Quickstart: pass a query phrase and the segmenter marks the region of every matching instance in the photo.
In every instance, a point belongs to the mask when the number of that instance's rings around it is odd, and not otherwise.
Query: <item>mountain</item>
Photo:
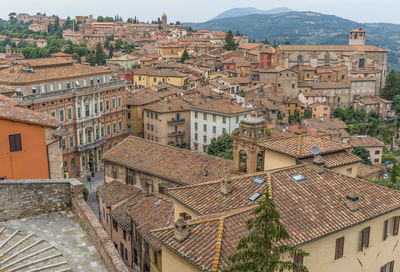
[[[294,11],[290,9],[285,7],[276,8],[268,10],[262,10],[251,7],[247,7],[249,8],[234,8],[223,12],[218,15],[212,19],[211,20],[223,19],[224,18],[237,17],[249,15],[254,14],[276,14],[289,12]]]
[[[367,31],[366,37],[367,43],[391,50],[388,54],[389,69],[396,69],[400,70],[400,25],[396,24],[378,23],[359,23],[336,16],[323,14],[314,12],[288,12],[277,14],[255,14],[237,17],[225,18],[199,23],[184,23],[196,30],[204,29],[211,30],[220,30],[225,31],[232,30],[235,34],[236,30],[245,35],[248,35],[250,40],[263,41],[266,39],[273,44],[274,41],[282,43],[289,42],[292,44],[348,44],[349,31],[355,28],[360,27]]]

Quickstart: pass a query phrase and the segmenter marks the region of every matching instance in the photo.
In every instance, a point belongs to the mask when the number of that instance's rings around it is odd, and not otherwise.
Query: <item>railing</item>
[[[186,133],[183,131],[176,131],[168,133],[168,136],[172,136],[170,137],[176,136],[183,135]]]
[[[167,122],[169,125],[180,123],[184,123],[185,121],[185,119],[183,118],[179,119],[173,119]]]
[[[14,97],[15,100],[20,101],[33,100],[37,99],[50,97],[64,95],[64,94],[77,93],[87,90],[92,90],[104,88],[109,87],[114,87],[120,85],[121,87],[126,85],[126,81],[122,79],[117,79],[119,80],[114,80],[111,82],[104,83],[95,85],[68,89],[65,90],[53,91],[31,95]]]
[[[101,139],[103,140],[97,140],[91,143],[84,145],[82,145],[78,146],[78,152],[82,152],[90,149],[93,149],[99,146],[107,144],[106,143],[106,139]]]
[[[177,143],[173,145],[173,146],[177,147],[182,148],[186,147],[186,143]]]

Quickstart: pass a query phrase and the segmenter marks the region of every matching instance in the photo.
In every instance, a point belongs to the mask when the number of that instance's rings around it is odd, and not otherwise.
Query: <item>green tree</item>
[[[189,56],[186,50],[186,48],[182,54],[180,61],[182,63],[186,62],[184,61],[190,58],[189,57]]]
[[[234,40],[233,34],[231,30],[229,30],[226,36],[225,41],[224,49],[227,50],[234,50],[232,51],[236,50],[236,49],[238,45]]]
[[[97,18],[97,22],[105,22],[105,20],[103,16],[98,16]]]
[[[90,64],[90,66],[95,66],[96,64],[96,58],[94,53],[92,52],[88,54],[86,58],[86,62]]]
[[[304,110],[304,117],[305,119],[312,118],[312,109],[307,108],[307,109]]]
[[[111,59],[113,58],[113,47],[111,44],[109,48],[109,53],[108,58]]]
[[[227,133],[223,133],[223,134],[215,139],[211,139],[211,143],[207,148],[207,154],[212,155],[223,158],[233,160],[233,141],[232,137],[228,134]]]
[[[106,63],[106,55],[100,43],[99,42],[96,46],[95,55],[95,61],[97,65],[105,65]]]
[[[122,49],[124,43],[122,39],[116,39],[115,42],[115,49],[118,51]]]
[[[352,154],[353,154],[357,156],[362,159],[362,163],[369,165],[372,165],[372,163],[370,159],[370,154],[368,150],[367,150],[363,147],[355,147],[354,149],[353,147]]]
[[[386,79],[385,87],[382,93],[382,97],[389,100],[393,100],[393,97],[398,94],[400,94],[400,77],[398,73],[397,73],[393,70],[392,70],[387,74]]]
[[[224,271],[249,271],[270,272],[299,269],[303,272],[309,271],[306,267],[291,260],[296,256],[301,257],[309,255],[307,252],[294,246],[282,244],[280,242],[289,240],[290,236],[280,221],[280,215],[275,206],[267,188],[264,194],[264,199],[258,201],[258,205],[253,212],[254,217],[247,221],[247,227],[249,234],[240,240],[237,247],[238,251],[228,256],[231,263],[230,267]],[[291,259],[283,260],[287,254]]]

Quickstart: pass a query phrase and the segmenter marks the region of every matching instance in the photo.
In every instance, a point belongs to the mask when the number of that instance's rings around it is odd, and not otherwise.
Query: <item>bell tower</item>
[[[252,117],[241,120],[238,131],[236,131],[232,134],[233,140],[233,154],[234,172],[241,173],[253,173],[257,172],[264,171],[264,154],[263,150],[259,149],[256,144],[259,140],[267,138],[269,136],[267,132],[265,119],[256,117]]]
[[[365,45],[366,31],[360,28],[357,28],[350,31],[349,40],[349,45]]]
[[[162,15],[162,25],[167,25],[167,16],[164,12]]]

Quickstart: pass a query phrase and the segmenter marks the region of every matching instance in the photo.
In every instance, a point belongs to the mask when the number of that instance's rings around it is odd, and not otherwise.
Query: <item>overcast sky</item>
[[[48,15],[56,14],[64,18],[68,16],[93,14],[95,16],[101,15],[113,16],[118,13],[123,19],[136,16],[142,21],[146,21],[156,19],[161,16],[162,12],[166,12],[169,22],[174,22],[178,20],[182,22],[202,22],[210,19],[225,10],[240,7],[255,7],[261,9],[269,9],[283,6],[300,11],[313,11],[328,14],[333,14],[341,17],[359,22],[377,22],[400,23],[400,15],[399,17],[400,4],[400,0],[296,0],[0,0],[1,5],[0,14],[0,18],[6,18],[9,13],[14,11],[18,13],[23,12],[33,14],[37,12],[44,12]]]

